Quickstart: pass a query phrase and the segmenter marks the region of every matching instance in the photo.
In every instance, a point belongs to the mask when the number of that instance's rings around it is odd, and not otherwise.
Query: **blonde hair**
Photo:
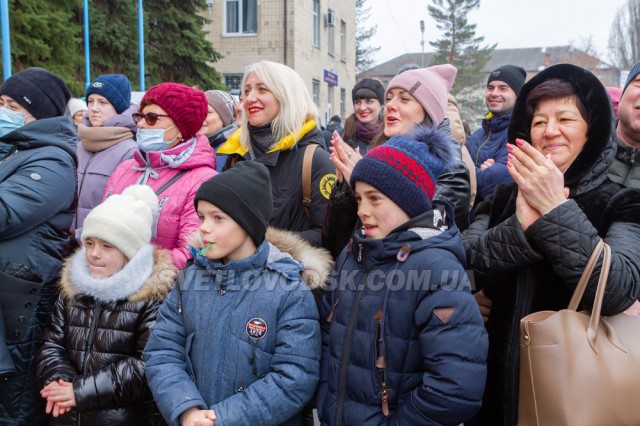
[[[280,108],[278,114],[271,123],[271,129],[276,143],[289,134],[293,134],[294,140],[298,141],[302,126],[307,120],[313,120],[317,122],[318,110],[303,80],[297,72],[285,65],[270,61],[260,61],[247,66],[242,80],[241,92],[244,93],[244,87],[249,74],[254,73],[268,88],[278,101]],[[241,143],[247,150],[249,146],[249,132],[242,130],[241,135]],[[247,114],[243,114],[242,121],[242,128],[247,129]]]

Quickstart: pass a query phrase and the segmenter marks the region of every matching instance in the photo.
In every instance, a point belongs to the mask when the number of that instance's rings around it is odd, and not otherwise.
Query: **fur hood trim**
[[[177,271],[171,260],[170,254],[165,250],[160,249],[156,247],[151,247],[153,254],[153,266],[149,278],[134,292],[127,297],[128,302],[136,302],[149,300],[153,298],[163,299],[168,295],[174,284],[177,275]],[[72,275],[73,265],[74,259],[80,258],[84,261],[83,248],[79,248],[76,252],[65,261],[59,283],[62,299],[72,299],[81,294],[86,294],[79,290],[77,286],[73,284]]]
[[[331,254],[326,249],[315,247],[310,244],[294,232],[268,227],[266,233],[265,237],[268,242],[280,251],[291,256],[295,260],[303,265],[304,268],[301,275],[308,287],[313,290],[324,288],[332,270],[334,263]],[[203,244],[198,232],[196,231],[189,236],[188,241],[189,245],[198,251],[203,248]]]

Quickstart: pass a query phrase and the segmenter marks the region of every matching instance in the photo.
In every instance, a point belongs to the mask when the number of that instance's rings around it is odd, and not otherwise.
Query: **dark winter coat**
[[[159,415],[146,382],[142,353],[162,301],[171,289],[176,275],[170,256],[167,251],[154,250],[150,244],[139,250],[135,257],[144,256],[140,261],[153,262],[151,275],[136,291],[124,299],[110,292],[107,300],[81,292],[74,282],[72,271],[74,261],[86,265],[84,250],[80,249],[65,265],[60,282],[61,292],[49,324],[43,336],[43,343],[36,355],[36,375],[41,387],[60,379],[72,382],[77,406],[67,414],[51,420],[54,425],[80,425],[95,426],[122,425],[143,426],[160,424]],[[121,281],[137,276],[139,270],[130,261],[121,272],[126,275],[121,277],[111,276]]]
[[[318,247],[321,243],[321,229],[332,187],[335,181],[335,167],[329,158],[329,154],[326,150],[321,132],[313,122],[309,121],[304,126],[313,123],[313,128],[304,134],[296,144],[291,137],[288,143],[283,139],[277,148],[263,155],[255,160],[261,162],[269,169],[273,199],[273,209],[269,225],[275,228],[298,232],[305,240]],[[312,144],[320,145],[313,154],[311,173],[311,195],[310,218],[305,212],[303,201],[302,176],[303,160],[306,147]],[[218,149],[218,153],[231,156],[228,162],[229,166],[240,160],[244,160],[249,158],[247,151],[239,142],[239,131],[236,137],[231,136],[224,145]]]
[[[490,113],[482,120],[482,127],[473,133],[467,141],[466,146],[476,167],[477,191],[477,200],[476,205],[487,197],[492,194],[496,186],[502,184],[512,183],[513,181],[507,170],[507,158],[508,152],[506,147],[507,139],[507,131],[512,112],[507,113],[499,116],[494,116]],[[480,166],[488,159],[494,159],[496,163],[484,170],[480,170]]]
[[[191,266],[185,269],[183,284],[172,291],[160,310],[158,320],[144,352],[149,386],[164,417],[171,426],[179,426],[181,415],[190,408],[211,409],[216,413],[216,426],[301,425],[301,409],[312,397],[317,386],[320,354],[320,334],[316,304],[309,288],[320,285],[333,264],[327,252],[313,247],[293,233],[269,230],[266,239],[252,256],[224,264],[199,255]]]
[[[611,180],[624,186],[633,188],[640,189],[640,149],[625,144],[616,138],[616,147],[617,147],[615,159],[609,169],[608,173]]]
[[[78,138],[70,117],[56,117],[34,121],[0,138],[0,298],[7,335],[7,344],[17,371],[0,385],[0,424],[33,426],[46,423],[44,400],[40,397],[34,376],[33,353],[57,297],[56,283],[64,257],[68,256],[71,247],[68,232],[75,212],[74,203],[76,191],[76,161],[75,148]]]
[[[607,170],[613,160],[615,145],[611,135],[612,116],[606,91],[597,78],[587,71],[570,65],[559,65],[547,69],[533,78],[525,85],[516,101],[509,129],[509,141],[519,138],[529,141],[531,116],[526,113],[525,100],[532,88],[551,78],[561,78],[573,84],[588,110],[588,126],[587,141],[582,151],[565,173],[565,184],[570,190],[570,199],[544,215],[523,232],[515,214],[516,185],[499,186],[493,195],[478,206],[476,220],[463,237],[469,268],[473,269],[477,283],[493,302],[487,326],[490,339],[488,380],[482,409],[478,416],[481,425],[516,425],[519,379],[519,323],[521,318],[535,311],[565,309],[598,239],[602,238],[612,247],[612,267],[602,308],[603,316],[621,313],[640,297],[640,191],[624,188],[608,179]],[[588,308],[593,301],[600,269],[598,264],[585,293],[583,302]]]
[[[477,306],[469,291],[470,285],[463,266],[465,262],[459,233],[457,227],[434,229],[436,216],[430,211],[404,224],[384,239],[371,240],[364,237],[361,229],[355,233],[352,244],[340,256],[320,311],[323,340],[320,386],[318,392],[318,411],[323,425],[344,426],[461,424],[479,410],[486,377],[487,335]],[[383,382],[390,391],[388,403],[389,415],[384,416],[382,409]],[[381,368],[377,361],[383,353],[387,368]],[[401,259],[408,247],[408,257]],[[384,336],[380,342],[380,328]]]

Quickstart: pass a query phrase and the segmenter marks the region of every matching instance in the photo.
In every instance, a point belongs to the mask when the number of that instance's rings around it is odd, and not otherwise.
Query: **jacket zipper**
[[[627,183],[635,164],[635,161],[636,147],[632,147],[631,150],[630,162],[630,166],[622,182],[622,185],[627,186]]]
[[[490,138],[492,133],[492,129],[490,127],[487,137],[483,143],[481,144],[476,153],[476,157],[475,162],[476,167],[479,167],[478,163],[479,159],[479,155],[481,151],[484,146],[488,142]]]
[[[0,164],[5,162],[6,161],[7,161],[17,154],[18,152],[18,150],[16,148],[15,150],[8,155],[8,156],[1,160],[0,159]]]
[[[351,340],[359,309],[359,301],[365,287],[366,279],[369,273],[368,268],[365,261],[365,269],[366,273],[358,284],[357,291],[351,313],[348,326],[343,344],[339,377],[338,382],[338,403],[336,415],[336,421],[335,426],[340,426],[342,423],[342,414],[343,410],[344,394],[346,390],[346,382],[347,358],[351,348]],[[362,262],[362,244],[359,243],[358,262]]]
[[[92,153],[83,171],[81,180],[79,184],[78,193],[78,199],[80,198],[81,192],[82,190],[85,177],[86,177],[87,171],[91,163],[95,156],[95,153]],[[77,227],[77,208],[76,210],[76,214],[74,220],[74,224],[73,228],[76,229]]]
[[[89,334],[87,340],[87,345],[85,353],[83,359],[83,375],[87,376],[88,372],[88,366],[87,361],[94,342],[95,336],[96,331],[102,307],[101,302],[96,302],[96,306],[93,308],[91,321]],[[80,411],[78,411],[77,421],[77,425],[81,425],[81,418],[82,416]]]

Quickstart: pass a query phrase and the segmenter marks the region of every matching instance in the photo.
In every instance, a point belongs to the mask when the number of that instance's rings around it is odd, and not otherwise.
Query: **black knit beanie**
[[[65,109],[68,102],[71,97],[71,92],[65,83],[56,75],[42,68],[37,67],[33,67],[14,74],[5,81],[0,88],[0,95],[5,95],[10,97],[27,110],[31,115],[37,119],[43,119],[60,116],[64,115]]]
[[[488,79],[487,84],[495,80],[502,81],[508,84],[517,96],[525,82],[526,76],[526,72],[524,68],[512,65],[505,65],[498,68],[490,73]]]
[[[370,78],[364,78],[356,83],[352,90],[352,100],[355,105],[356,100],[363,99],[377,99],[381,105],[384,105],[385,95],[385,89],[383,85],[379,80]]]
[[[194,203],[197,210],[199,200],[207,201],[222,210],[243,228],[252,239],[255,245],[259,246],[264,240],[273,205],[270,177],[267,167],[257,161],[241,161],[234,167],[215,176],[202,184],[196,193]]]

